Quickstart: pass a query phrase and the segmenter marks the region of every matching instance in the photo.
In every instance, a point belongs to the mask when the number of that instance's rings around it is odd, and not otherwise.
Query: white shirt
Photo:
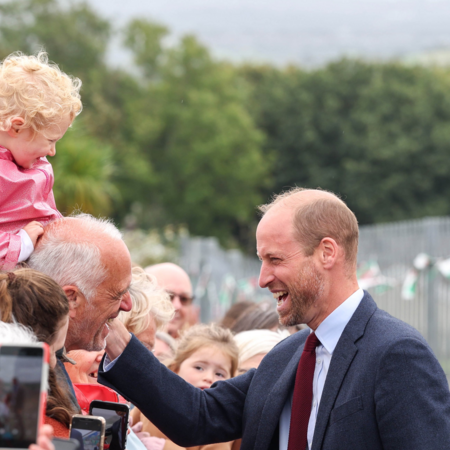
[[[21,240],[21,247],[18,262],[22,262],[26,260],[27,260],[34,250],[34,246],[32,241],[28,234],[25,230],[21,229],[17,234],[20,236]]]
[[[308,425],[307,439],[308,443],[308,448],[311,449],[319,406],[328,371],[333,353],[340,338],[345,328],[362,300],[364,293],[362,289],[359,289],[347,299],[337,308],[320,324],[315,333],[321,343],[316,349],[316,363],[313,381],[313,396],[311,413]],[[293,393],[294,387],[293,387],[282,411],[279,422],[279,450],[288,450],[289,434]]]

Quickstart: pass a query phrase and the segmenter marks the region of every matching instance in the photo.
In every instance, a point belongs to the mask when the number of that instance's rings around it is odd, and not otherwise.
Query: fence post
[[[439,340],[438,294],[436,278],[436,269],[432,266],[426,270],[426,280],[427,286],[426,293],[427,315],[427,340],[430,346],[438,357],[440,353],[438,346]],[[433,260],[439,253],[438,244],[439,240],[438,238],[439,230],[437,218],[426,218],[424,221],[424,228],[425,236],[426,252]]]

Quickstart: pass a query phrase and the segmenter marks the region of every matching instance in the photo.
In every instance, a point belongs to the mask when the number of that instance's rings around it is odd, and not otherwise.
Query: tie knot
[[[313,331],[308,337],[305,344],[304,349],[303,351],[310,352],[314,351],[317,346],[321,345],[321,343],[319,339],[317,337]]]

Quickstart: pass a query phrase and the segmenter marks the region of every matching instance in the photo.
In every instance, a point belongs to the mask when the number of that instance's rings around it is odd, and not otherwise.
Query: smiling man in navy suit
[[[260,208],[263,213],[257,232],[257,251],[262,263],[259,285],[269,289],[277,300],[280,322],[287,326],[306,322],[311,329],[299,332],[277,345],[263,360],[259,368],[231,380],[218,382],[210,389],[203,391],[193,388],[163,366],[118,324],[114,324],[108,340],[107,353],[99,379],[129,399],[159,428],[179,445],[189,446],[228,441],[242,437],[242,450],[305,450],[450,450],[450,396],[446,377],[427,343],[416,330],[379,309],[369,294],[362,291],[357,284],[356,271],[358,228],[355,216],[339,198],[329,192],[296,188],[275,198],[273,202]]]

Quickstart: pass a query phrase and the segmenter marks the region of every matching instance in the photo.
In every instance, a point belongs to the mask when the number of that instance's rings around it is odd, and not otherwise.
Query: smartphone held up
[[[78,414],[73,416],[70,428],[70,438],[78,441],[80,445],[79,450],[104,450],[105,426],[105,419],[102,417]]]
[[[104,450],[125,450],[128,430],[129,413],[129,409],[128,405],[119,403],[95,400],[90,403],[90,414],[103,417],[105,420],[105,433]]]
[[[28,449],[29,445],[36,442],[39,427],[43,422],[46,404],[49,356],[48,344],[42,343],[22,345],[0,345],[0,449]]]

